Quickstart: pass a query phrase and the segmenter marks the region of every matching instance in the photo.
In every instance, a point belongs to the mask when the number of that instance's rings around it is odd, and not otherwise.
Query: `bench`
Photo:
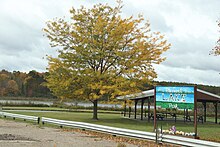
[[[201,115],[197,117],[198,122],[200,122],[200,120],[203,124],[203,116]]]
[[[163,120],[165,117],[165,115],[163,114],[158,113],[160,114],[158,114],[157,112],[156,117],[158,119],[159,119]],[[155,114],[151,113],[150,112],[149,119],[154,119],[154,115]]]
[[[171,117],[175,119],[175,123],[176,121],[176,117],[177,119],[176,113],[170,113]]]
[[[158,113],[160,114],[156,114],[157,119],[159,119],[163,120],[165,116],[166,115],[162,114]]]
[[[154,117],[153,113],[150,113],[149,118],[150,119],[154,119]]]
[[[176,113],[171,113],[169,114],[173,117],[171,118],[176,118]]]
[[[186,121],[190,121],[191,123],[191,120],[190,115],[187,115],[183,117]]]

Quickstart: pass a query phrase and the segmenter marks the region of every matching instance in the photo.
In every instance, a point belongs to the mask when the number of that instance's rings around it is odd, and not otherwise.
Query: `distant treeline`
[[[33,70],[28,73],[17,71],[10,72],[5,70],[1,70],[3,71],[0,71],[0,96],[17,97],[17,96],[28,97],[44,97],[51,98],[53,97],[49,89],[45,86],[44,85],[44,81],[45,83],[44,77],[46,73],[40,73]]]
[[[15,97],[19,96],[26,97],[37,97],[54,98],[54,97],[49,89],[43,84],[47,81],[45,81],[44,76],[49,73],[41,73],[33,70],[28,73],[17,71],[10,72],[5,70],[1,70],[3,71],[0,71],[0,97],[6,96],[9,97]],[[198,88],[215,94],[220,95],[220,87],[215,86],[203,85],[197,85]],[[186,85],[196,85],[194,84],[187,83],[171,82],[161,82],[155,81],[155,84],[158,85],[163,86],[167,85],[171,86]],[[154,87],[146,84],[145,86],[148,90]]]

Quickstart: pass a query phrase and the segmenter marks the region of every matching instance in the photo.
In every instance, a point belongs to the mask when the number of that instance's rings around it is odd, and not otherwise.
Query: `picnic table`
[[[156,118],[162,120],[164,119],[165,115],[162,113],[156,113]],[[149,117],[150,119],[154,119],[154,114],[152,112]]]
[[[177,116],[176,113],[156,113],[156,118],[159,120],[164,120],[164,118],[167,118],[167,114],[168,114],[173,118],[175,119],[175,123],[176,121]],[[149,117],[150,119],[154,119],[154,113],[150,113]]]
[[[156,113],[156,118],[159,119],[163,120],[165,116],[163,113]]]
[[[187,121],[191,121],[191,119],[190,115],[186,115],[185,117],[184,115],[184,120]]]
[[[197,118],[198,122],[200,122],[200,120],[203,124],[203,116],[201,115],[200,114]]]
[[[176,118],[176,116],[177,118],[176,113],[170,113],[170,115],[174,118]]]
[[[176,113],[170,113],[171,117],[175,119],[175,123],[176,121],[177,116]]]

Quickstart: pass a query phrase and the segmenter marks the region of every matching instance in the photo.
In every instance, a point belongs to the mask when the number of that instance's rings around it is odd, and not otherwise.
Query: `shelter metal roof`
[[[197,101],[219,101],[220,103],[220,96],[206,91],[199,89],[197,89]],[[121,100],[125,99],[129,99],[133,100],[137,99],[141,99],[149,97],[154,97],[154,89],[150,89],[152,90],[142,91],[143,92],[128,95],[122,96],[117,97],[117,99]]]

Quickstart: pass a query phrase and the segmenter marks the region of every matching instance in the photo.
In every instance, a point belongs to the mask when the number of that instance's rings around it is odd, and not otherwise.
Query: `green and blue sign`
[[[156,86],[156,106],[160,106],[161,108],[165,108],[188,109],[193,109],[194,107],[194,86],[178,86],[174,87],[166,86]]]

